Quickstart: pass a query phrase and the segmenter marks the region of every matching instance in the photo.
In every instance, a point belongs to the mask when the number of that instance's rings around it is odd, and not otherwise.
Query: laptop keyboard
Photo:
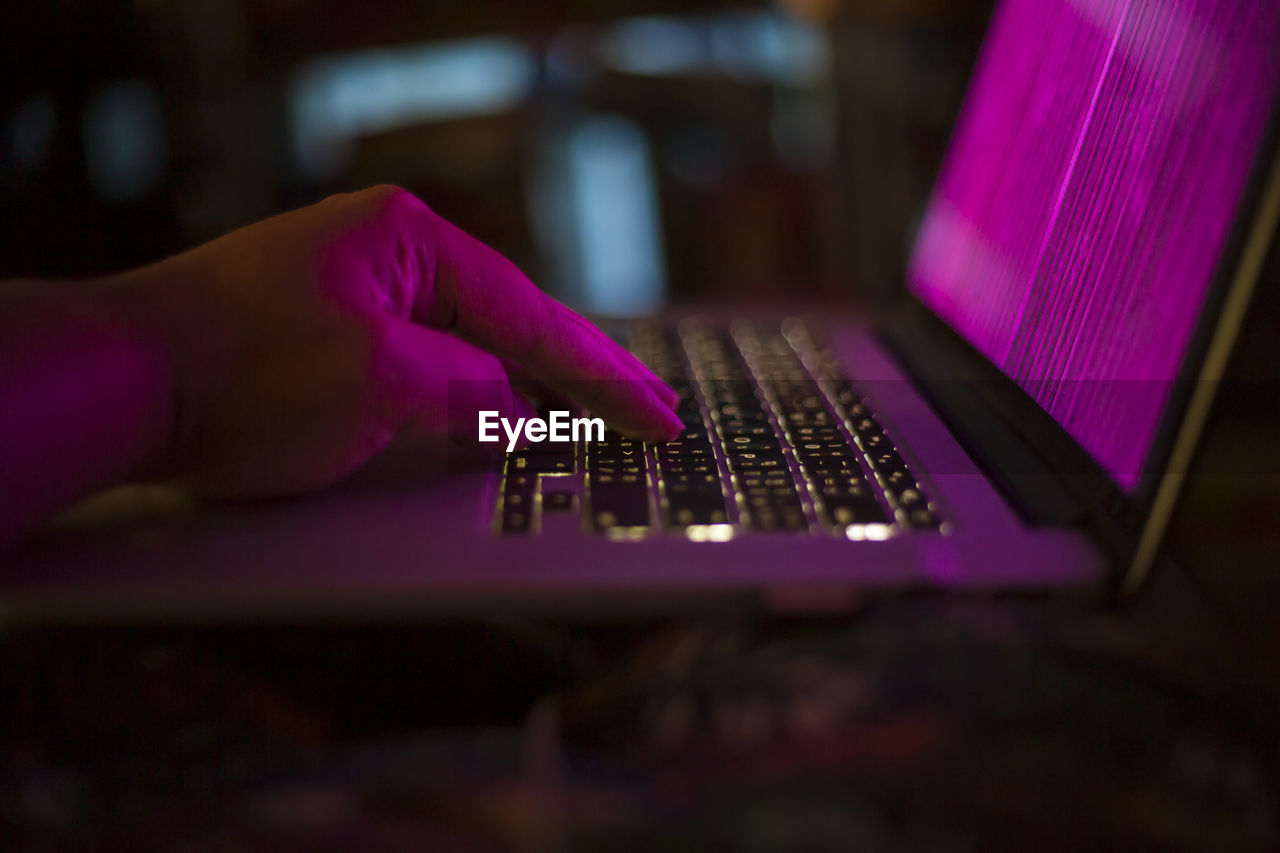
[[[496,508],[496,529],[503,535],[537,535],[546,520],[561,515],[579,519],[586,532],[620,540],[675,535],[698,541],[723,541],[745,533],[836,536],[851,539],[884,539],[904,531],[946,531],[948,526],[853,383],[841,374],[832,355],[814,342],[799,322],[776,327],[685,322],[677,326],[652,324],[631,328],[629,348],[681,395],[677,410],[685,428],[676,440],[658,445],[634,441],[609,429],[603,442],[538,443],[508,455]]]

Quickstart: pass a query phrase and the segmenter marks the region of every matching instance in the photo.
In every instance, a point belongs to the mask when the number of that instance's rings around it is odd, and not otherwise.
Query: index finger
[[[553,388],[580,403],[622,431],[651,440],[670,439],[682,429],[682,422],[669,408],[676,395],[644,365],[580,315],[546,295],[502,255],[421,205],[415,219],[422,260],[427,262],[423,272],[424,283],[415,298],[412,318],[433,327],[449,330],[499,356],[513,360]]]

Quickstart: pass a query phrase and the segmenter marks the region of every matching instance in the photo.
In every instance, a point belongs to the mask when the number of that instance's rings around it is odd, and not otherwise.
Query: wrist
[[[174,379],[163,349],[144,332],[147,324],[136,322],[128,293],[109,280],[78,282],[33,281],[0,284],[0,472],[0,543],[64,506],[95,491],[123,482],[166,476],[171,441]]]

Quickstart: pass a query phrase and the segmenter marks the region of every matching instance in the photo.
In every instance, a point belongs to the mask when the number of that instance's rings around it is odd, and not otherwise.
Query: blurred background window
[[[338,172],[345,164],[343,159],[351,139],[422,123],[497,112],[512,108],[532,92],[536,68],[533,53],[515,40],[491,38],[409,48],[365,51],[313,60],[299,70],[288,97],[298,166],[309,177],[324,178]]]
[[[566,183],[573,213],[562,231],[575,249],[571,270],[558,270],[555,278],[565,291],[577,290],[580,304],[586,311],[614,315],[646,314],[661,309],[665,293],[664,258],[660,240],[657,206],[653,194],[654,178],[647,141],[639,125],[623,117],[597,115],[580,121],[569,134],[567,148],[569,167]]]

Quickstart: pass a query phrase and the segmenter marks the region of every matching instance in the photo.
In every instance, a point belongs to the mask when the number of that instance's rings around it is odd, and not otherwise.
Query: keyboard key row
[[[897,521],[904,527],[917,530],[938,530],[942,523],[920,486],[888,436],[874,419],[870,410],[852,384],[844,380],[835,380],[837,405],[843,410],[848,424],[883,489]]]
[[[564,489],[538,497],[539,478],[582,474],[588,526],[601,533],[642,534],[655,527],[678,530],[707,525],[738,525],[756,531],[806,531],[812,519],[828,530],[844,533],[857,526],[898,524],[910,529],[938,529],[941,523],[927,498],[855,387],[837,375],[830,355],[820,353],[815,373],[788,340],[776,331],[703,329],[678,334],[672,329],[644,334],[636,353],[681,396],[675,410],[686,427],[675,441],[649,447],[610,431],[603,442],[588,444],[581,467],[572,445],[535,444],[509,457],[499,524],[504,534],[536,530],[540,512],[574,510],[577,495]],[[737,494],[725,495],[726,472]]]
[[[752,365],[759,374],[780,376],[778,380],[761,382],[778,413],[780,423],[792,445],[802,474],[806,480],[818,519],[828,529],[844,532],[852,526],[888,525],[889,519],[859,464],[857,451],[837,425],[832,408],[818,383],[811,377],[798,353],[788,343],[785,347],[776,342],[760,349],[761,354]]]

